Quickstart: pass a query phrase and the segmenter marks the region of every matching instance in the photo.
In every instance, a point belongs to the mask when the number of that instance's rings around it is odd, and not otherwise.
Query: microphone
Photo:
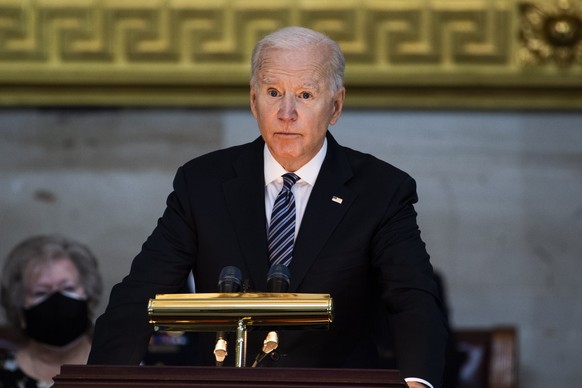
[[[290,273],[287,266],[280,264],[274,264],[270,269],[267,275],[267,286],[268,292],[277,293],[284,293],[288,291],[290,284]],[[252,367],[256,367],[266,356],[278,347],[278,333],[275,331],[270,331],[265,338],[261,352],[256,357]]]
[[[234,266],[227,266],[222,269],[219,276],[218,287],[220,293],[232,293],[239,292],[241,288],[242,276],[240,269]],[[214,351],[216,366],[222,366],[225,359],[228,354],[227,351],[227,346],[226,333],[220,330],[217,334],[217,339]]]
[[[290,273],[288,267],[282,264],[274,264],[270,269],[267,275],[267,286],[268,292],[279,293],[285,293],[288,291],[290,284]]]
[[[242,278],[242,274],[239,268],[232,266],[227,266],[222,269],[219,276],[218,287],[220,293],[234,293],[239,292],[241,288]]]

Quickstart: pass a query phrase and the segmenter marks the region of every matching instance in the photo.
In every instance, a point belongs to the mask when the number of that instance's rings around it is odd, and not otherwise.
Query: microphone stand
[[[240,290],[242,275],[240,269],[234,266],[227,266],[222,269],[219,278],[218,287],[220,293],[234,293]],[[220,330],[217,334],[217,341],[213,352],[215,357],[217,367],[221,367],[223,364],[225,359],[228,354],[227,347],[226,333]]]
[[[225,359],[228,354],[227,349],[227,342],[224,338],[220,337],[217,341],[215,346],[214,353],[216,361],[216,366],[220,368],[223,364]]]
[[[270,331],[267,335],[266,339],[264,341],[262,351],[257,355],[252,367],[257,367],[258,365],[264,358],[278,347],[278,333],[275,331]]]
[[[287,266],[282,264],[275,264],[271,266],[267,275],[267,287],[270,293],[285,293],[288,291],[290,284],[290,272]],[[275,331],[270,331],[265,338],[261,352],[256,356],[255,361],[252,366],[255,367],[270,353],[278,347],[278,333]]]
[[[235,357],[235,367],[244,367],[246,366],[247,338],[247,328],[244,319],[240,319],[237,324],[236,334],[237,334]]]

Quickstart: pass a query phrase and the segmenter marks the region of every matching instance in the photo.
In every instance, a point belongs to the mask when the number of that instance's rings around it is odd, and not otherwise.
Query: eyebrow
[[[302,87],[319,91],[320,88],[318,83],[308,82],[306,82],[302,84]],[[269,84],[275,84],[278,82],[268,77],[265,77],[261,80],[263,84],[271,85]]]

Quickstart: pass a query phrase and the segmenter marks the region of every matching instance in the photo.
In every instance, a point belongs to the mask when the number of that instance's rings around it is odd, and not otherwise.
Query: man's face
[[[329,75],[325,74],[327,54],[317,49],[294,50],[270,49],[265,56],[262,69],[259,71],[256,85],[251,85],[251,110],[257,121],[260,132],[274,158],[288,171],[295,171],[305,164],[315,156],[322,146],[328,126],[336,123],[341,113],[345,92],[344,87],[332,96]]]

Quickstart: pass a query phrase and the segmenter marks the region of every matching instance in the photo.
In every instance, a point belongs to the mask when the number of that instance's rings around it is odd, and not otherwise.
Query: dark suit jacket
[[[415,182],[409,175],[372,156],[339,146],[328,132],[328,151],[308,203],[295,245],[294,258],[289,267],[291,275],[290,293],[330,293],[334,302],[335,318],[328,331],[283,331],[276,357],[265,360],[264,365],[307,367],[380,367],[374,340],[377,317],[387,315],[394,335],[392,341],[402,375],[423,378],[438,386],[442,374],[446,334],[443,312],[437,297],[431,264],[420,235],[413,206],[417,199]],[[183,288],[189,271],[193,268],[197,292],[217,292],[217,282],[221,268],[231,265],[238,266],[252,291],[266,291],[266,276],[268,269],[264,196],[263,153],[264,141],[258,137],[254,142],[211,153],[192,160],[179,169],[174,180],[174,191],[169,195],[165,212],[133,263],[129,275],[113,288],[106,312],[98,319],[89,364],[117,364],[140,363],[153,328],[147,320],[147,301],[159,293],[175,293]],[[214,333],[201,337],[200,357],[203,364],[213,364]],[[260,349],[266,332],[250,332],[248,342],[249,359]],[[331,200],[333,196],[344,199],[341,204]]]

